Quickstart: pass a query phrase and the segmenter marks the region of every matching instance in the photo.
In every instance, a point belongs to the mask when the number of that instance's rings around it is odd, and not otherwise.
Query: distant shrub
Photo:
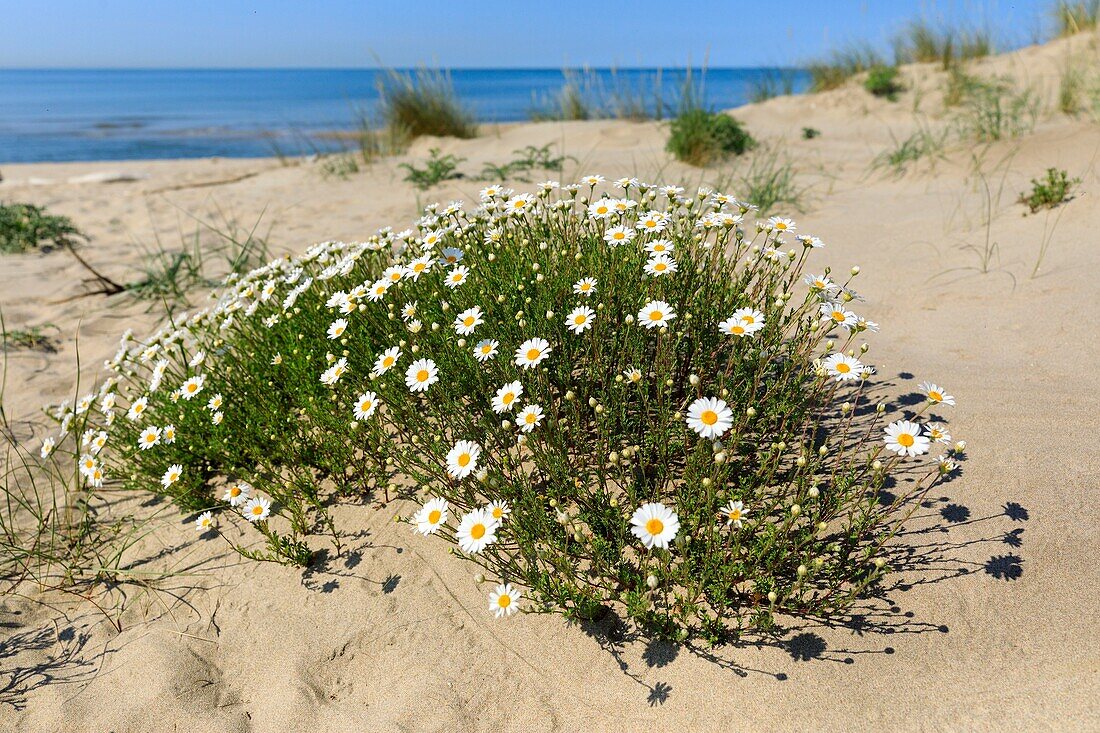
[[[801,134],[803,139],[808,140],[814,139],[820,136],[822,134],[818,129],[810,127],[803,127]]]
[[[1067,171],[1049,167],[1044,178],[1036,178],[1031,180],[1032,187],[1030,193],[1020,193],[1019,202],[1027,205],[1032,214],[1043,208],[1053,208],[1072,198],[1072,189],[1082,181],[1078,178],[1070,179]]]
[[[33,250],[47,251],[53,248],[71,246],[81,240],[86,240],[85,236],[68,217],[49,214],[45,208],[31,204],[15,203],[5,204],[0,202],[0,253],[21,253]]]
[[[770,630],[783,618],[834,617],[868,594],[907,550],[892,540],[923,500],[955,472],[956,449],[939,417],[955,400],[936,384],[922,383],[919,400],[887,401],[858,343],[878,327],[850,309],[852,277],[803,272],[824,244],[783,217],[752,219],[753,206],[712,191],[653,186],[623,178],[613,190],[597,175],[573,185],[548,184],[532,195],[486,187],[478,209],[432,205],[409,231],[387,228],[359,243],[327,242],[229,280],[213,305],[140,340],[127,333],[102,385],[54,413],[64,430],[50,448],[79,458],[81,483],[92,498],[108,480],[114,491],[156,491],[193,513],[201,537],[223,536],[248,558],[306,564],[324,535],[339,549],[342,535],[330,508],[341,500],[410,500],[399,510],[409,530],[448,544],[478,572],[486,608],[497,616],[539,611],[592,620],[612,610],[660,636],[724,642],[752,629]],[[257,542],[237,546],[242,529]]]
[[[432,136],[466,138],[477,137],[477,126],[473,113],[463,106],[456,94],[449,74],[439,70],[421,69],[413,73],[390,70],[379,84],[381,118],[391,132],[412,140],[422,136]]]
[[[714,113],[701,109],[692,109],[672,120],[667,148],[677,159],[695,166],[705,166],[731,155],[740,155],[754,145],[754,140],[736,119],[723,113]]]
[[[883,97],[891,101],[896,101],[898,93],[904,89],[897,80],[898,72],[897,67],[880,65],[871,68],[864,83],[864,88],[876,97]]]

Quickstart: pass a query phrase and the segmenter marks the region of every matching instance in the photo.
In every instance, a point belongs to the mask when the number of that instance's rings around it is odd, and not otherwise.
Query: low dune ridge
[[[314,161],[258,159],[4,165],[0,200],[33,202],[70,217],[91,237],[83,255],[114,280],[132,281],[157,237],[172,248],[202,220],[226,216],[247,229],[259,219],[275,253],[300,253],[317,240],[363,238],[383,226],[405,227],[428,201],[476,200],[484,164],[506,162],[518,148],[547,145],[567,156],[563,182],[591,172],[693,186],[718,185],[735,196],[755,156],[774,155],[791,166],[800,194],[799,204],[774,207],[828,243],[819,260],[841,272],[860,265],[861,312],[882,326],[867,357],[898,393],[913,392],[922,377],[946,385],[958,400],[951,431],[968,442],[964,473],[923,504],[901,541],[914,547],[913,562],[886,597],[867,601],[862,621],[846,625],[794,623],[779,636],[715,649],[651,641],[611,617],[583,627],[549,614],[492,619],[465,563],[393,519],[409,505],[338,507],[337,524],[352,529],[344,555],[325,554],[306,572],[243,560],[224,543],[201,539],[175,509],[139,496],[123,500],[118,510],[157,515],[161,527],[134,551],[141,566],[176,573],[146,589],[136,585],[115,591],[127,600],[116,629],[94,605],[59,594],[4,599],[0,608],[0,728],[30,731],[689,730],[1088,730],[1100,720],[1100,640],[1093,627],[1100,610],[1100,534],[1096,530],[1100,476],[1100,308],[1100,124],[1090,114],[1066,115],[1056,108],[1063,67],[1096,58],[1097,36],[1084,34],[973,62],[965,71],[976,76],[1007,76],[1035,93],[1040,108],[1031,130],[980,144],[952,132],[941,149],[898,170],[875,161],[922,127],[954,131],[957,112],[942,103],[946,72],[934,64],[903,66],[899,101],[875,99],[856,81],[827,93],[774,99],[732,111],[762,144],[753,152],[706,170],[678,164],[665,152],[667,125],[604,120],[500,125],[471,140],[420,139],[402,156],[383,159],[345,178],[323,175]],[[83,385],[91,384],[125,328],[148,333],[161,319],[157,306],[125,297],[81,296],[87,272],[66,252],[0,256],[0,306],[8,329],[56,323],[57,352],[8,350],[4,408],[30,446],[43,436],[40,406],[73,395],[78,351]],[[405,181],[401,163],[423,161],[433,147],[463,158],[464,175],[420,193]],[[1033,214],[1016,198],[1051,166],[1081,180],[1070,201]]]

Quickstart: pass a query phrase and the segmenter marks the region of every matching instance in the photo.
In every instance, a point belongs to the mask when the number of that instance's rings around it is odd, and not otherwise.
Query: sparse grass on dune
[[[19,203],[0,203],[0,254],[14,254],[37,250],[46,251],[53,248],[70,247],[81,241],[86,241],[86,237],[68,217],[49,214],[45,208],[31,204]]]
[[[841,86],[854,76],[877,66],[884,66],[885,62],[880,53],[868,44],[852,44],[846,47],[836,50],[826,59],[811,62],[807,67],[811,77],[811,92],[819,92],[837,88]]]
[[[411,140],[424,136],[472,138],[477,136],[478,130],[474,113],[462,104],[456,93],[450,76],[446,71],[421,68],[413,73],[389,69],[379,85],[381,119],[391,136]]]
[[[534,100],[528,117],[533,121],[563,120],[614,119],[631,121],[664,120],[671,114],[692,106],[692,100],[703,98],[705,91],[706,68],[698,69],[688,66],[679,85],[679,90],[670,95],[666,94],[664,69],[631,74],[612,68],[606,76],[593,69],[562,69],[564,83],[557,92],[548,97]]]
[[[875,157],[871,164],[872,170],[888,170],[895,175],[903,175],[915,162],[926,159],[935,160],[943,157],[944,151],[950,136],[950,130],[945,128],[939,129],[934,128],[926,121],[920,120],[916,130],[903,140],[899,140],[891,133],[893,147],[884,151]]]
[[[910,21],[906,28],[894,40],[895,62],[899,64],[912,63],[939,63],[945,70],[956,64],[970,60],[987,56],[995,52],[991,33],[986,30],[961,28],[942,25],[936,26],[924,19]]]
[[[1059,0],[1053,9],[1052,13],[1054,17],[1056,33],[1060,37],[1070,36],[1084,31],[1095,30],[1100,19],[1100,0]]]

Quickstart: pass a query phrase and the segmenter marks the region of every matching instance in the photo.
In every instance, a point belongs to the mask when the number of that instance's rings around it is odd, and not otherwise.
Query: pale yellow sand
[[[824,95],[776,100],[736,112],[759,138],[786,146],[810,192],[798,223],[827,242],[815,268],[862,266],[860,311],[882,325],[868,356],[896,395],[932,378],[957,396],[951,431],[971,444],[964,472],[919,514],[914,527],[948,526],[909,539],[928,549],[925,567],[905,577],[915,585],[875,604],[863,630],[798,624],[777,641],[706,652],[638,641],[606,621],[590,629],[569,626],[553,615],[492,619],[469,566],[392,519],[403,507],[340,509],[352,553],[306,573],[242,560],[219,543],[199,540],[173,511],[149,550],[165,550],[143,567],[190,572],[161,584],[172,594],[131,591],[118,634],[90,606],[52,595],[53,608],[8,599],[0,608],[0,728],[32,731],[695,730],[1096,730],[1100,725],[1100,572],[1100,478],[1100,168],[1100,125],[1047,112],[1034,133],[988,147],[954,146],[945,159],[896,179],[868,171],[872,158],[914,128],[912,93],[892,105],[854,88]],[[38,202],[71,217],[94,238],[84,253],[117,279],[129,280],[156,230],[174,247],[186,212],[207,217],[215,204],[248,226],[265,210],[274,246],[294,253],[323,238],[361,238],[384,224],[403,228],[416,214],[417,197],[391,159],[344,180],[324,180],[313,164],[284,167],[274,160],[192,161],[4,166],[0,198]],[[79,292],[82,272],[68,254],[0,257],[0,305],[9,328],[52,322],[61,328],[59,354],[11,353],[6,408],[27,418],[42,404],[71,394],[78,342],[86,378],[110,355],[123,328],[149,329],[156,320],[138,303],[91,298],[57,302]],[[515,148],[552,142],[581,162],[567,166],[565,180],[590,172],[683,183],[713,182],[745,161],[702,172],[668,161],[661,124],[586,122],[506,126],[471,141],[420,141],[405,159],[423,159],[431,145],[468,158],[462,169],[477,173],[485,161],[504,162]],[[1050,165],[1083,179],[1078,197],[1054,212],[1025,217],[1015,196]],[[1017,74],[1052,95],[1058,68],[1073,40],[982,62],[986,70]],[[970,156],[979,155],[991,187],[1004,186],[988,231],[998,251],[989,274],[973,270],[986,237],[985,192]],[[420,196],[423,201],[474,200],[481,182],[452,181]],[[1052,242],[1038,277],[1029,276],[1044,237]],[[798,138],[804,124],[824,132],[813,142]],[[132,174],[137,181],[103,183],[117,173]]]

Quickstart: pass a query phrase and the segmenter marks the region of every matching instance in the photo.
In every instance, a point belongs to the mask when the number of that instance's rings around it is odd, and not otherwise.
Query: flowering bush
[[[878,327],[851,311],[850,279],[802,272],[823,242],[781,217],[752,221],[754,207],[716,192],[589,177],[574,185],[544,182],[533,195],[486,187],[476,210],[433,205],[409,231],[383,230],[363,243],[324,242],[296,259],[277,260],[229,283],[215,305],[140,342],[128,334],[108,367],[116,373],[99,390],[58,413],[65,430],[81,436],[83,469],[92,487],[114,475],[129,488],[163,493],[197,516],[197,529],[216,532],[218,522],[248,522],[265,537],[261,549],[237,548],[249,557],[303,565],[311,560],[311,535],[340,537],[327,508],[342,497],[409,498],[420,503],[405,519],[415,531],[448,542],[492,579],[488,606],[497,615],[551,611],[589,619],[612,607],[663,635],[721,640],[748,628],[769,628],[776,613],[816,617],[841,610],[887,570],[885,547],[919,497],[954,468],[948,447],[938,462],[919,459],[936,443],[951,444],[945,425],[920,421],[930,407],[954,402],[940,387],[926,383],[922,409],[892,422],[866,393],[874,370],[860,360],[868,347],[855,340]]]

